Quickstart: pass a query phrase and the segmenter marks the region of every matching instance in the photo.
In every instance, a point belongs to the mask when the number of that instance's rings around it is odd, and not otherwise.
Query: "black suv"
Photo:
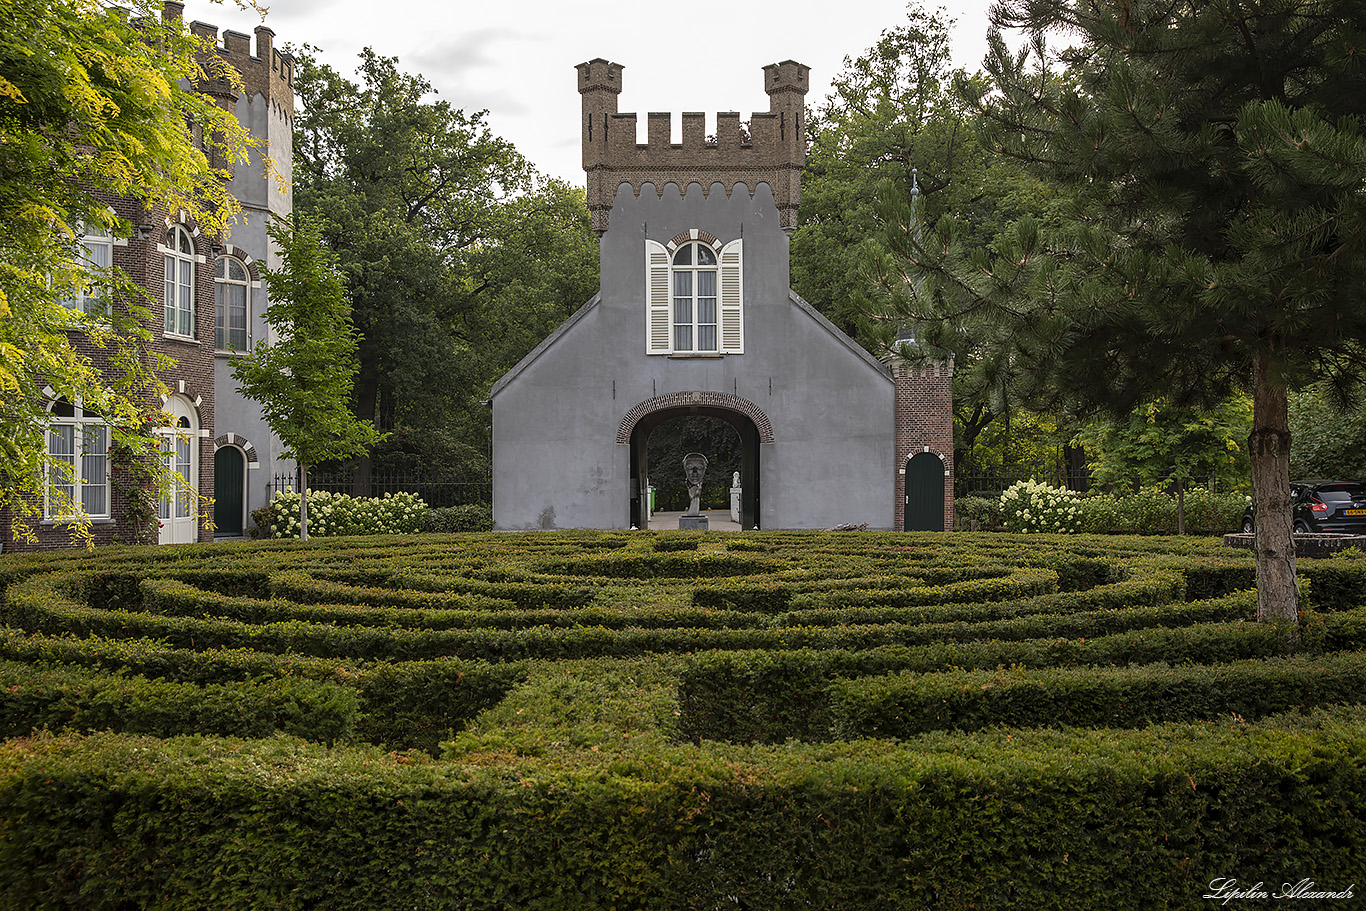
[[[1351,481],[1316,481],[1291,482],[1293,514],[1293,531],[1297,533],[1333,533],[1366,534],[1366,483]],[[1253,509],[1250,505],[1244,512],[1242,527],[1243,533],[1251,533],[1255,527]]]

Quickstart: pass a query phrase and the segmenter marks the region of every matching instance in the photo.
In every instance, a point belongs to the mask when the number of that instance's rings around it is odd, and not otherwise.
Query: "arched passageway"
[[[738,438],[739,457],[734,469],[724,468],[727,477],[721,477],[709,466],[708,484],[730,485],[730,471],[739,470],[741,487],[740,522],[742,529],[760,528],[760,458],[761,444],[773,442],[772,431],[766,416],[753,404],[737,397],[705,393],[683,393],[660,397],[637,406],[622,424],[618,439],[630,444],[630,524],[638,528],[649,528],[648,488],[650,483],[650,438],[656,429],[682,418],[708,418],[728,424]]]

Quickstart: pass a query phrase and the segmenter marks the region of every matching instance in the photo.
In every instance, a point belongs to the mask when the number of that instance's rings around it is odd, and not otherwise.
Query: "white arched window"
[[[725,245],[699,240],[667,246],[646,240],[646,341],[648,354],[743,354],[742,241],[737,239]]]
[[[215,347],[220,350],[237,351],[246,351],[250,348],[249,327],[250,285],[249,276],[244,264],[234,257],[222,256],[216,260],[215,295]]]
[[[60,519],[81,516],[97,518],[110,516],[110,499],[109,428],[101,417],[64,398],[58,398],[49,404],[48,410],[52,417],[47,429],[48,483],[44,514],[47,519]]]
[[[165,330],[166,334],[190,338],[195,338],[195,304],[194,247],[188,232],[177,224],[169,229],[165,245],[162,249],[164,257],[164,294]]]
[[[82,250],[79,255],[79,262],[82,267],[89,267],[92,272],[108,270],[112,264],[112,253],[116,240],[102,228],[84,232],[81,241]],[[102,316],[108,314],[108,305],[102,294],[91,282],[86,284],[82,289],[64,302],[66,306],[92,316]]]

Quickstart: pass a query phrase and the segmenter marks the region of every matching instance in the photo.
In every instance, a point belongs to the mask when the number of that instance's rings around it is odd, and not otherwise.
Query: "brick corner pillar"
[[[953,357],[942,360],[930,360],[914,366],[895,362],[892,367],[895,384],[895,425],[896,465],[894,523],[897,530],[906,530],[907,481],[909,463],[916,455],[927,454],[935,456],[942,465],[943,483],[943,530],[952,530],[954,521],[954,488],[952,389]]]

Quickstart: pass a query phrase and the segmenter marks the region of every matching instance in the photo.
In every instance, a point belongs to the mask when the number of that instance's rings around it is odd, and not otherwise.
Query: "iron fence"
[[[486,474],[466,474],[419,471],[372,472],[367,496],[381,497],[386,494],[409,493],[418,494],[428,506],[433,508],[466,505],[491,505],[492,477]],[[309,490],[351,494],[355,492],[355,479],[352,472],[323,473],[310,471],[308,482]],[[268,494],[272,499],[277,491],[298,489],[299,483],[298,473],[277,474],[269,485]]]
[[[1090,469],[1061,466],[1036,465],[1032,466],[1014,466],[1005,468],[966,466],[961,470],[955,470],[955,497],[998,495],[1017,482],[1031,480],[1083,492],[1091,488]]]

